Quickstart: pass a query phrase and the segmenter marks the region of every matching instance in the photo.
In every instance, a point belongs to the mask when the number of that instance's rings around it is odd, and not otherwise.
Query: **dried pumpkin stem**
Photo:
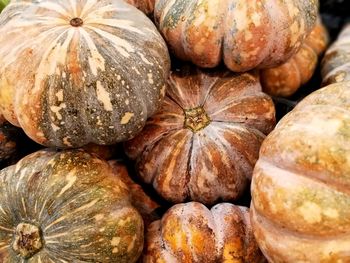
[[[35,254],[42,248],[43,244],[40,229],[36,226],[31,224],[25,223],[20,223],[17,227],[15,231],[15,237],[14,241],[13,246],[14,251],[21,255],[24,258],[29,258],[33,256]]]
[[[205,111],[203,107],[197,107],[192,109],[184,110],[185,118],[184,127],[189,129],[193,131],[193,132],[197,132],[203,129],[208,126],[211,122],[210,118],[209,117]]]
[[[84,22],[83,21],[81,18],[75,17],[77,18],[74,18],[70,20],[70,24],[74,27],[78,27],[82,26]]]

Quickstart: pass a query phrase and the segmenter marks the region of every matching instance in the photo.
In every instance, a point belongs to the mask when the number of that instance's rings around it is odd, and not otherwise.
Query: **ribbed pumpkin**
[[[231,204],[227,203],[218,204],[209,211],[204,205],[194,202],[190,203],[175,205],[164,215],[162,219],[151,224],[148,229],[146,238],[145,251],[143,258],[143,263],[201,263],[205,262],[210,263],[228,262],[243,263],[257,263],[266,262],[258,247],[253,235],[249,217],[249,210],[244,207],[235,206]]]
[[[323,263],[350,262],[350,194],[349,190],[350,178],[350,82],[333,84],[315,92],[302,101],[297,107],[278,124],[276,128],[266,139],[261,148],[259,159],[255,167],[252,184],[252,221],[255,235],[261,249],[270,262],[294,263],[298,262]]]
[[[319,20],[311,33],[306,39],[301,48],[294,56],[281,66],[275,68],[267,69],[261,71],[261,81],[264,92],[274,96],[287,97],[293,95],[299,88],[310,80],[314,73],[318,63],[318,58],[326,49],[328,42],[328,34],[326,29]]]
[[[128,3],[136,7],[142,11],[146,14],[149,15],[153,14],[154,7],[155,3],[155,0],[124,0]]]
[[[169,71],[169,58],[166,45],[151,21],[143,14],[121,0],[62,1],[47,0],[43,1],[13,1],[0,16],[0,35],[7,36],[0,39],[0,105],[5,118],[13,124],[21,127],[34,141],[48,146],[67,147],[78,147],[90,142],[105,145],[132,138],[135,134],[141,130],[147,118],[155,112],[162,101],[165,91],[165,84]]]
[[[128,190],[125,184],[113,174],[111,167],[106,162],[81,151],[64,151],[60,153],[46,150],[29,155],[15,165],[0,171],[0,262],[4,263],[25,262],[31,263],[64,262],[114,262],[125,263],[136,262],[143,248],[143,225],[142,218],[129,202]]]
[[[134,182],[129,175],[126,167],[121,161],[113,160],[108,162],[113,170],[115,175],[122,181],[127,185],[130,190],[131,204],[136,208],[143,218],[146,226],[157,219],[156,213],[156,209],[161,206],[149,196],[145,192],[140,185]]]
[[[136,165],[138,173],[145,182],[153,185],[159,194],[169,201],[178,203],[189,199],[212,205],[219,199],[228,200],[234,200],[242,193],[251,177],[253,168],[258,156],[260,145],[266,134],[273,129],[275,122],[275,110],[272,101],[266,94],[262,93],[260,84],[256,75],[249,73],[238,75],[225,71],[209,72],[184,66],[180,71],[174,71],[171,75],[166,99],[158,113],[149,119],[143,131],[132,140],[126,143],[126,152],[129,157],[136,160]]]
[[[338,39],[327,51],[323,60],[322,65],[323,84],[325,85],[336,82],[350,81],[350,23],[346,26],[345,26],[338,38]]]
[[[276,66],[283,63],[293,55],[301,46],[306,37],[314,27],[316,21],[318,6],[318,0],[290,0],[286,1],[274,0],[258,0],[254,1],[238,0],[205,0],[201,1],[193,0],[157,0],[155,8],[155,20],[159,28],[175,55],[181,59],[188,60],[201,67],[211,68],[216,66],[222,61],[234,72],[244,72],[257,67],[262,68]]]

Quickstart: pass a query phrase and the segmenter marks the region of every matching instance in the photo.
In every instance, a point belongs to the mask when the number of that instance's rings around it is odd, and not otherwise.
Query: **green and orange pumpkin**
[[[173,72],[169,80],[169,86],[165,100],[159,112],[150,118],[142,132],[133,139],[125,144],[125,149],[128,156],[136,161],[136,170],[144,182],[152,185],[161,196],[172,202],[179,203],[188,200],[198,201],[207,204],[213,204],[219,200],[231,201],[237,199],[244,191],[251,177],[253,168],[258,156],[260,145],[266,135],[273,129],[275,122],[275,109],[270,97],[262,92],[257,74],[251,73],[237,74],[227,71],[205,71],[190,67],[184,67]]]
[[[22,127],[29,137],[42,145],[60,147],[79,147],[89,143],[106,145],[129,139],[136,135],[143,127],[148,117],[155,113],[162,101],[165,92],[170,63],[166,44],[151,21],[134,7],[121,0],[63,1],[25,1],[12,1],[0,16],[0,35],[7,36],[0,39],[0,107],[5,118],[14,125]]]
[[[318,0],[290,0],[286,1],[274,0],[257,0],[253,1],[241,0],[205,0],[201,1],[193,0],[157,0],[154,14],[157,25],[174,54],[180,59],[190,61],[201,67],[211,68],[216,66],[223,61],[230,70],[237,72],[244,72],[256,68],[264,68],[278,66],[286,61],[299,50],[302,44],[315,25],[318,11]]]
[[[128,187],[115,174],[107,162],[82,151],[63,151],[58,153],[50,150],[44,150],[32,154],[24,158],[16,164],[0,171],[0,262],[4,263],[25,262],[31,263],[66,262],[110,262],[129,263],[136,262],[142,252],[144,232],[142,218],[134,207],[130,204]]]

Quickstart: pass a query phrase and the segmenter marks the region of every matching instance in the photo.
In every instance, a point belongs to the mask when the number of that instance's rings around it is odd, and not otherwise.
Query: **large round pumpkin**
[[[294,55],[284,64],[275,68],[265,69],[261,71],[261,80],[263,91],[271,95],[276,96],[287,97],[293,95],[299,88],[310,80],[314,73],[318,63],[319,57],[326,49],[328,42],[328,34],[326,29],[319,20],[314,28],[303,44],[300,50]]]
[[[189,199],[209,204],[215,203],[218,199],[229,200],[234,200],[242,193],[251,177],[253,168],[258,156],[260,145],[266,134],[273,129],[275,122],[275,111],[274,106],[270,98],[262,92],[257,75],[246,73],[239,75],[226,71],[209,72],[191,68],[184,68],[171,74],[167,95],[162,107],[158,113],[149,119],[143,131],[132,140],[126,143],[126,152],[131,159],[136,159],[137,172],[146,183],[152,184],[159,194],[169,201],[178,203]]]
[[[143,248],[143,225],[142,218],[129,202],[128,190],[125,184],[114,175],[109,164],[82,151],[66,151],[59,153],[46,150],[29,155],[16,164],[0,171],[0,262],[4,263],[25,262],[31,263],[66,262],[116,262],[125,263],[136,262]]]
[[[190,203],[175,205],[164,215],[162,219],[151,224],[148,229],[146,237],[145,252],[143,258],[143,263],[201,263],[205,262],[210,263],[228,262],[243,263],[257,263],[266,262],[260,251],[254,238],[250,222],[248,209],[227,203],[218,204],[210,210],[200,203],[192,202]]]
[[[0,16],[0,35],[5,36],[0,39],[0,105],[5,118],[13,124],[21,127],[34,141],[48,146],[69,147],[77,147],[92,142],[98,144],[111,144],[131,138],[141,130],[147,119],[156,111],[162,100],[165,90],[165,84],[169,71],[169,57],[165,43],[151,21],[135,8],[121,0],[63,1],[47,0],[43,1],[13,1]],[[17,10],[21,10],[20,16]]]
[[[350,23],[346,26],[345,26],[338,38],[338,39],[327,51],[323,60],[322,64],[322,68],[323,84],[325,85],[336,82],[350,81]]]
[[[211,68],[216,66],[223,60],[227,67],[236,72],[243,72],[257,67],[262,68],[276,66],[286,61],[298,50],[306,37],[313,28],[316,20],[318,8],[318,0],[290,0],[286,1],[274,0],[258,0],[254,1],[240,0],[206,0],[202,1],[192,0],[157,0],[155,8],[155,19],[159,29],[162,33],[175,55],[181,59],[191,61],[198,66]]]
[[[276,128],[266,139],[261,147],[260,156],[255,168],[252,183],[252,221],[255,235],[261,249],[270,262],[294,263],[298,262],[323,263],[350,262],[350,194],[349,190],[350,184],[350,81],[331,85],[315,92],[302,101],[297,107],[278,124]]]

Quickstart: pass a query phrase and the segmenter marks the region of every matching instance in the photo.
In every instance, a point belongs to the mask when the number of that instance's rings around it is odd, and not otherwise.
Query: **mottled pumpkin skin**
[[[65,262],[136,262],[143,248],[143,224],[141,216],[129,202],[129,193],[125,184],[113,174],[111,167],[106,162],[81,151],[65,151],[58,153],[47,150],[43,150],[30,155],[24,158],[14,166],[10,166],[0,172],[0,262],[5,263],[25,262],[30,263]],[[25,258],[14,249],[18,236],[15,231],[23,223],[39,229],[39,237],[43,246],[36,251],[30,250],[32,255]],[[18,243],[23,246],[29,244],[34,235],[27,237],[27,242]]]
[[[274,68],[261,70],[261,80],[263,91],[273,96],[286,97],[293,95],[299,88],[310,80],[314,73],[318,63],[319,57],[325,50],[328,44],[329,40],[327,29],[322,24],[320,19],[312,31],[303,44],[300,50],[285,63],[280,66]]]
[[[139,174],[146,183],[152,184],[158,193],[167,200],[177,203],[183,202],[188,199],[208,204],[213,204],[219,199],[227,201],[236,199],[242,193],[251,177],[253,168],[258,156],[260,145],[266,134],[273,129],[275,122],[275,110],[271,99],[265,94],[261,92],[261,87],[255,74],[246,73],[238,75],[227,71],[208,72],[193,68],[185,67],[171,74],[167,95],[160,111],[149,119],[143,131],[132,140],[126,143],[125,148],[127,155],[131,158],[136,160],[136,167]]]
[[[218,263],[222,262],[231,263],[255,263],[266,262],[258,247],[253,235],[249,217],[249,212],[248,208],[236,206],[228,203],[222,203],[215,206],[210,210],[200,203],[191,202],[184,204],[179,204],[174,206],[164,215],[162,219],[151,224],[148,229],[146,237],[145,251],[143,257],[143,263]]]
[[[149,196],[145,192],[140,185],[134,182],[129,175],[126,166],[122,164],[122,162],[115,160],[113,160],[108,162],[113,170],[115,175],[122,181],[127,185],[130,191],[130,196],[132,205],[136,208],[143,218],[146,227],[147,226],[158,218],[156,216],[155,210],[161,206]]]
[[[278,124],[276,128],[266,139],[261,147],[260,156],[255,168],[252,183],[252,203],[251,208],[254,233],[261,249],[270,262],[279,263],[289,263],[302,262],[319,263],[350,262],[350,195],[349,191],[350,175],[350,81],[331,85],[315,92],[302,101],[297,107]]]
[[[145,14],[149,15],[153,14],[155,4],[155,0],[124,0],[128,3],[136,7],[145,13]]]
[[[342,31],[339,36],[337,41],[335,41],[332,45],[327,51],[324,58],[322,63],[322,67],[323,85],[327,85],[332,83],[336,83],[346,81],[350,81],[350,24],[347,24]]]
[[[0,16],[0,34],[7,36],[0,39],[0,103],[5,118],[13,124],[22,127],[29,137],[42,145],[60,147],[78,147],[90,143],[106,145],[131,138],[142,129],[148,117],[154,113],[161,104],[165,91],[165,84],[169,71],[170,63],[166,44],[151,21],[135,8],[121,0],[106,0],[60,1],[47,0],[43,1],[13,1]]]
[[[223,61],[230,70],[237,72],[244,72],[257,67],[262,68],[276,66],[284,62],[297,52],[306,37],[313,28],[316,21],[318,5],[318,0],[290,0],[286,1],[274,0],[205,0],[201,1],[193,0],[157,0],[155,8],[155,21],[167,42],[177,57],[184,60],[188,60],[201,67],[211,68],[216,66]]]

